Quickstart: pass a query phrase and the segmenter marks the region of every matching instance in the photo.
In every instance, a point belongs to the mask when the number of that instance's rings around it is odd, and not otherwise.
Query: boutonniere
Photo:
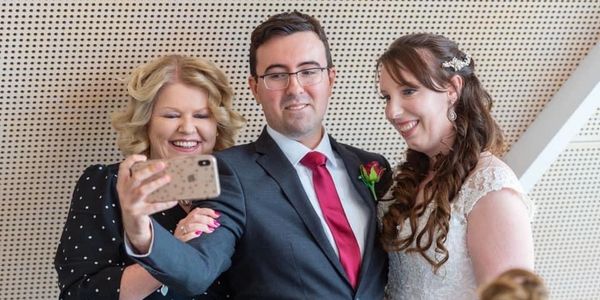
[[[375,200],[377,200],[377,196],[375,190],[375,184],[380,180],[382,175],[386,168],[381,168],[378,161],[372,161],[368,163],[360,165],[360,178],[364,184],[368,187],[372,194]]]

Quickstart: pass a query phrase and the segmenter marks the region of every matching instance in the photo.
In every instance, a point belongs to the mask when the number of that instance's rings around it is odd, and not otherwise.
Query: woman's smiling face
[[[203,154],[212,153],[215,144],[217,133],[217,123],[210,110],[206,91],[195,87],[176,82],[167,85],[162,88],[157,97],[148,126],[148,135],[150,143],[150,159],[163,159],[183,155]]]
[[[448,90],[440,92],[426,88],[411,74],[401,69],[400,73],[407,84],[398,83],[392,77],[385,66],[381,66],[379,82],[381,93],[386,102],[385,112],[387,120],[393,125],[407,143],[409,148],[432,157],[452,145],[454,129],[447,115],[451,102]]]

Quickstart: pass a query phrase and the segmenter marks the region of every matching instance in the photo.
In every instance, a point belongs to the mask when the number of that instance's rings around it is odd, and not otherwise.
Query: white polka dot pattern
[[[60,299],[118,299],[121,278],[124,268],[134,263],[125,252],[123,240],[123,229],[121,224],[116,185],[118,165],[107,166],[97,165],[87,168],[77,184],[69,212],[69,217],[64,227],[62,237],[56,253],[55,265],[59,280],[59,285],[61,292]],[[218,281],[203,295],[192,297],[182,296],[165,286],[144,299],[219,299],[218,295],[226,295],[226,286]],[[175,207],[153,216],[156,221],[172,233],[178,221],[185,217],[185,213],[179,206]]]

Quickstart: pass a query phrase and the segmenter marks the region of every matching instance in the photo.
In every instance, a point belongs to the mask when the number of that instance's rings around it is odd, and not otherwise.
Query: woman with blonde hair
[[[245,120],[232,109],[233,92],[224,73],[211,62],[205,59],[172,55],[158,58],[136,69],[128,82],[129,103],[125,110],[114,114],[112,123],[118,134],[118,146],[127,159],[118,164],[92,166],[86,169],[76,185],[67,219],[55,259],[55,266],[58,274],[61,299],[203,299],[226,298],[226,287],[218,279],[204,295],[192,297],[177,294],[174,289],[160,283],[126,255],[119,199],[143,198],[160,186],[145,181],[146,168],[130,172],[130,167],[136,162],[148,159],[166,159],[179,156],[211,153],[232,146],[237,132]],[[191,209],[187,202],[179,202],[152,216],[160,224],[171,231],[178,239],[184,242],[218,228],[218,212],[204,208]]]
[[[407,143],[406,159],[397,169],[389,201],[382,203],[382,243],[389,253],[390,263],[389,281],[386,292],[391,299],[475,299],[477,286],[494,278],[505,270],[516,267],[532,270],[534,258],[530,219],[532,210],[531,204],[511,169],[499,159],[503,145],[502,132],[490,113],[492,99],[476,77],[474,58],[459,50],[457,44],[442,36],[430,34],[412,34],[398,38],[378,60],[380,91],[386,103],[385,116]]]

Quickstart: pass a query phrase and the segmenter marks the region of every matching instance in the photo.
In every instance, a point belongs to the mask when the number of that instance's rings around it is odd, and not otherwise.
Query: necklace
[[[192,205],[191,201],[187,200],[179,200],[178,202],[181,207],[188,213]]]

